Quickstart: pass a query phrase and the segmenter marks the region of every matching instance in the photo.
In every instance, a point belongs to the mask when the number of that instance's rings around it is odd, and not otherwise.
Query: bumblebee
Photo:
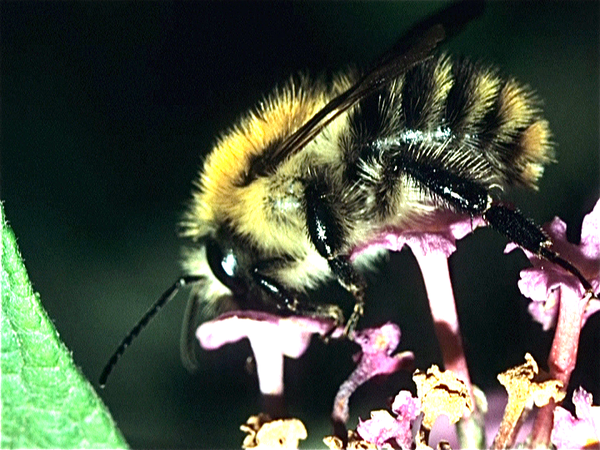
[[[578,270],[552,250],[552,243],[540,228],[515,209],[495,199],[496,192],[515,186],[535,189],[546,165],[553,160],[550,130],[532,90],[491,67],[433,52],[441,40],[459,30],[476,12],[452,6],[415,27],[365,73],[350,71],[336,75],[330,84],[304,76],[293,78],[268,96],[221,137],[206,158],[195,185],[193,198],[182,223],[182,234],[193,242],[185,251],[183,266],[185,275],[163,294],[123,341],[103,371],[100,381],[103,385],[121,354],[158,310],[185,284],[194,285],[183,329],[182,342],[184,361],[192,365],[190,353],[196,314],[204,306],[219,312],[236,309],[259,309],[285,314],[317,315],[344,322],[339,306],[314,304],[307,299],[306,291],[328,280],[337,280],[355,299],[355,307],[345,326],[351,333],[363,312],[365,283],[359,269],[370,261],[372,254],[351,262],[353,251],[388,230],[436,231],[441,226],[435,221],[438,211],[482,217],[489,225],[520,246],[559,265],[576,275],[587,290],[592,288]]]

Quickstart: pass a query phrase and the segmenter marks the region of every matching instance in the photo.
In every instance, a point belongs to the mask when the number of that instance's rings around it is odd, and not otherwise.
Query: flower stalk
[[[571,290],[563,290],[559,288],[556,292],[558,299],[559,309],[557,325],[552,345],[548,359],[549,373],[551,377],[562,382],[564,387],[568,386],[571,376],[576,364],[580,335],[584,319],[584,315],[588,302],[591,298],[591,294],[586,295],[583,299],[579,299],[576,293]],[[557,403],[553,401],[540,409],[533,425],[531,443],[533,448],[549,448],[554,421],[554,411]]]

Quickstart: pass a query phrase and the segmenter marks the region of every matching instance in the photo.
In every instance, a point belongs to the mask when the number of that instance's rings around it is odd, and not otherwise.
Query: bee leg
[[[329,260],[329,264],[338,281],[346,290],[352,294],[355,300],[353,311],[349,318],[344,331],[344,335],[348,336],[352,334],[356,328],[358,321],[364,313],[364,298],[365,284],[363,278],[354,269],[346,257],[337,256]]]
[[[560,266],[578,278],[585,290],[596,297],[591,285],[578,269],[551,249],[553,243],[543,230],[530,219],[526,217],[518,210],[504,203],[492,200],[487,190],[479,184],[442,169],[419,165],[413,162],[402,161],[401,165],[405,172],[455,209],[473,215],[481,215],[490,226],[513,242],[536,255]]]
[[[492,202],[488,209],[483,213],[483,217],[490,226],[523,248],[535,254],[539,257],[543,258],[560,266],[578,278],[584,289],[595,297],[592,286],[579,270],[568,261],[560,257],[556,252],[551,249],[552,242],[545,232],[530,219],[526,217],[516,209],[501,202]]]
[[[341,285],[354,296],[355,302],[354,308],[343,333],[347,335],[352,333],[364,311],[364,299],[365,283],[362,277],[352,266],[347,256],[339,254],[343,244],[343,232],[340,223],[327,199],[325,188],[324,184],[315,183],[306,185],[305,193],[307,224],[310,237],[320,255],[327,259],[331,270]]]
[[[300,299],[295,295],[281,286],[278,282],[267,276],[262,274],[256,267],[252,272],[254,281],[262,289],[269,294],[267,297],[273,299],[276,308],[290,313],[303,316],[316,317],[327,319],[332,319],[334,323],[332,331],[340,324],[344,323],[343,313],[337,305],[317,305]]]

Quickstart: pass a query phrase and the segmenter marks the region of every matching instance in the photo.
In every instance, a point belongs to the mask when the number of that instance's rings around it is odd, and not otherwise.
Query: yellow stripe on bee
[[[237,230],[249,236],[257,229],[261,229],[260,225],[269,223],[266,206],[268,189],[267,180],[259,178],[245,187],[239,184],[248,169],[251,159],[261,155],[270,144],[293,133],[324,106],[327,100],[325,92],[321,87],[315,87],[308,91],[304,88],[306,81],[301,81],[299,85],[291,81],[261,102],[258,109],[244,117],[239,123],[220,138],[205,162],[191,208],[182,224],[184,235],[197,238],[213,230],[219,222],[227,220],[233,221],[237,224],[247,224],[248,228]],[[253,236],[259,244],[268,245],[269,237]]]

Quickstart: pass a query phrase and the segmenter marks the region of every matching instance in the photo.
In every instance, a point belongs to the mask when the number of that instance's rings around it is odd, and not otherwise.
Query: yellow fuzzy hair
[[[263,153],[270,143],[289,136],[326,105],[329,98],[350,82],[342,78],[335,81],[333,91],[327,91],[321,83],[310,83],[306,77],[301,77],[299,82],[291,80],[282,88],[276,90],[264,100],[259,103],[259,107],[242,118],[239,123],[219,138],[215,146],[206,159],[194,192],[191,206],[182,223],[183,235],[197,239],[214,231],[218,224],[229,220],[236,223],[238,231],[267,248],[277,242],[269,242],[269,237],[255,235],[267,229],[261,226],[270,224],[265,206],[269,180],[260,177],[245,187],[239,182],[247,171],[252,160]]]

